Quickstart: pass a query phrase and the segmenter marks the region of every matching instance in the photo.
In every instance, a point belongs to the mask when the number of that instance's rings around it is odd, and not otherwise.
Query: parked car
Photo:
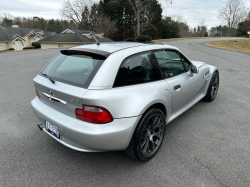
[[[144,44],[127,42],[119,43],[110,43],[97,45],[93,44],[63,50],[45,66],[43,70],[34,78],[36,96],[31,103],[34,112],[40,122],[38,127],[57,141],[74,150],[86,152],[94,152],[123,150],[130,156],[141,161],[147,161],[156,155],[164,140],[166,125],[202,99],[213,101],[217,94],[219,86],[219,72],[217,68],[202,62],[191,61],[176,47],[160,44]]]

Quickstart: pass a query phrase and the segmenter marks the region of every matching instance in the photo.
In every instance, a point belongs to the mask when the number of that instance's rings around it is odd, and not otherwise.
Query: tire
[[[142,118],[138,124],[131,139],[130,143],[128,147],[124,152],[129,156],[133,158],[143,162],[147,161],[151,159],[156,155],[159,150],[164,139],[165,133],[166,122],[165,121],[165,116],[161,109],[156,108],[152,108],[154,109],[149,110],[146,114],[142,116]]]
[[[219,86],[219,73],[217,72],[216,71],[213,75],[213,76],[210,83],[205,97],[204,96],[204,100],[209,101],[207,102],[212,102],[216,97],[218,92]]]

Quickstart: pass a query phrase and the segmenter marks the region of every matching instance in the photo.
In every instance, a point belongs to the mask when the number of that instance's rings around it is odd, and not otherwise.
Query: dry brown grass
[[[206,39],[215,38],[219,38],[217,37],[190,37],[186,38],[179,38],[165,39],[152,40],[152,42],[156,43],[163,42],[174,41],[183,40],[198,39]],[[232,38],[230,37],[222,37],[225,38]]]
[[[250,54],[250,39],[243,39],[245,40],[240,40],[238,43],[236,40],[226,41],[215,41],[204,43],[206,45],[212,47],[223,49],[235,51],[239,52],[246,53]]]

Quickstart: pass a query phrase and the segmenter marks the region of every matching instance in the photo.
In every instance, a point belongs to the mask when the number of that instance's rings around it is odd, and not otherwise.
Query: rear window
[[[67,53],[63,54],[60,54],[54,59],[44,68],[40,74],[46,74],[47,76],[52,78],[57,81],[77,86],[87,88],[98,70],[104,61],[105,57],[98,55],[86,53]]]

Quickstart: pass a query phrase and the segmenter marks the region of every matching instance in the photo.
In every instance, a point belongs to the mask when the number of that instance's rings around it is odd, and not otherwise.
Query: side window
[[[181,74],[187,71],[185,69],[184,67],[181,59],[178,53],[174,51],[160,50],[161,51],[156,51],[154,52],[161,70],[164,79],[165,78],[170,78]]]
[[[187,72],[189,69],[190,63],[180,52],[180,55],[186,70]]]
[[[115,82],[114,83],[114,87],[116,87],[132,85],[150,82],[159,80],[161,79],[161,75],[158,68],[157,64],[153,55],[153,52],[145,52],[147,53],[143,53],[132,56],[126,59],[121,65],[118,71]]]

